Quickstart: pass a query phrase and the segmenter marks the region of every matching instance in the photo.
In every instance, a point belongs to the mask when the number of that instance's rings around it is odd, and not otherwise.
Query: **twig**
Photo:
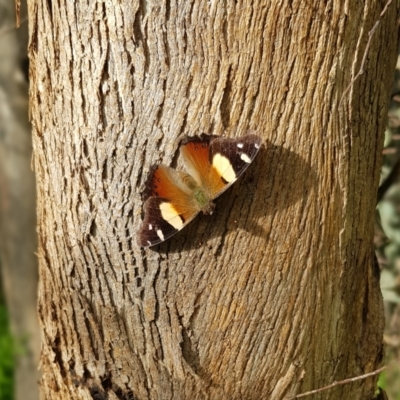
[[[7,26],[7,25],[1,28],[0,31],[0,37],[18,28],[19,28],[19,26],[26,22],[28,20],[28,16],[26,16],[18,22],[20,22],[20,24],[18,27],[15,25],[11,24]]]
[[[378,19],[371,30],[368,33],[368,40],[363,56],[361,63],[360,69],[359,70],[355,77],[352,79],[350,83],[346,89],[343,93],[340,101],[339,106],[341,105],[344,98],[351,88],[356,80],[364,73],[364,68],[373,36],[377,28],[380,23],[381,18],[383,17],[393,0],[389,0],[386,4]]]
[[[21,23],[20,14],[21,4],[20,0],[15,0],[15,9],[16,23],[16,27],[19,28]]]
[[[324,391],[340,385],[344,385],[350,383],[360,380],[362,380],[380,373],[387,369],[390,366],[385,366],[369,373],[354,377],[339,381],[336,381],[331,384],[318,389],[313,390],[306,392],[290,397],[286,398],[286,400],[289,400],[296,399],[304,397]]]
[[[390,173],[381,185],[379,186],[377,198],[377,203],[379,203],[382,199],[385,194],[392,184],[397,181],[400,175],[400,157],[396,162]]]

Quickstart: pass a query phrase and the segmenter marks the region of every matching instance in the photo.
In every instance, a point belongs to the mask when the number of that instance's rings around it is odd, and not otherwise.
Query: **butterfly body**
[[[253,133],[237,139],[229,139],[203,134],[200,137],[196,136],[187,138],[181,145],[180,154],[187,172],[177,171],[164,165],[155,166],[149,175],[145,197],[145,217],[138,234],[138,244],[143,247],[153,246],[166,240],[185,226],[200,212],[211,215],[215,207],[213,200],[224,192],[244,171],[256,156],[261,145],[261,139]]]

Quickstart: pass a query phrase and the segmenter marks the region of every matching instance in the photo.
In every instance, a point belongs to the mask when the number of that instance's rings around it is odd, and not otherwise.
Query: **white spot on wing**
[[[219,153],[216,153],[213,158],[212,165],[217,171],[225,181],[229,183],[235,181],[237,178],[229,159],[223,156]]]
[[[162,218],[166,221],[176,229],[179,230],[183,227],[183,220],[180,216],[178,212],[173,206],[170,202],[164,202],[159,205]],[[158,230],[157,233],[158,235]]]
[[[153,228],[152,224],[149,224],[148,227],[149,230],[152,230]]]
[[[257,143],[254,144],[254,145],[256,149],[259,149],[260,147],[261,146]]]
[[[240,156],[241,160],[242,160],[247,163],[249,163],[247,164],[251,163],[251,159],[246,155],[248,154],[243,153],[242,152]]]
[[[238,143],[237,146],[238,148],[242,149],[244,145],[242,144],[244,143]]]
[[[151,246],[152,245],[151,241],[147,241],[148,245]]]
[[[163,241],[164,240],[164,236],[161,230],[159,228],[156,232],[158,237]]]

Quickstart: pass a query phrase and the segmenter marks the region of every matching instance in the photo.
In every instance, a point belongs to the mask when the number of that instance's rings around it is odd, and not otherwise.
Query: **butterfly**
[[[260,137],[251,133],[239,138],[223,138],[218,136],[203,134],[199,136],[188,137],[181,143],[180,154],[187,172],[179,171],[164,165],[155,165],[149,174],[146,186],[144,210],[144,219],[137,235],[138,246],[147,247],[156,245],[168,239],[192,221],[200,211],[211,216],[215,207],[213,200],[219,196],[226,190],[240,177],[256,156],[261,146],[262,141]]]

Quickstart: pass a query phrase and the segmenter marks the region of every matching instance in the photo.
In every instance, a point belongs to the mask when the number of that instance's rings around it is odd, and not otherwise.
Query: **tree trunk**
[[[37,246],[36,225],[35,181],[31,163],[32,157],[32,143],[28,112],[28,85],[21,67],[26,59],[26,47],[28,39],[28,31],[26,23],[18,31],[15,27],[14,2],[0,0],[0,257],[1,277],[0,282],[3,286],[9,314],[10,325],[15,342],[14,400],[35,400],[39,398],[38,384],[39,378],[37,365],[39,360],[40,346],[40,334],[36,308],[38,272],[37,259],[35,254]],[[0,398],[2,398],[2,391],[0,386]]]
[[[396,55],[396,12],[394,2],[385,13],[371,41],[362,76],[349,85],[361,67],[369,32],[379,18],[386,2],[297,2],[137,1],[117,3],[43,3],[30,0],[31,113],[34,130],[34,161],[38,182],[39,259],[40,263],[39,313],[43,329],[42,399],[279,399],[376,369],[381,365],[383,317],[378,271],[374,263],[373,220],[380,166],[386,108]],[[137,247],[135,234],[142,220],[141,191],[152,163],[175,163],[179,142],[186,134],[210,133],[240,136],[250,129],[255,129],[264,138],[264,146],[244,177],[220,198],[214,216],[199,216],[183,231],[160,246],[145,250]],[[320,393],[314,399],[372,399],[376,386],[376,377]]]

